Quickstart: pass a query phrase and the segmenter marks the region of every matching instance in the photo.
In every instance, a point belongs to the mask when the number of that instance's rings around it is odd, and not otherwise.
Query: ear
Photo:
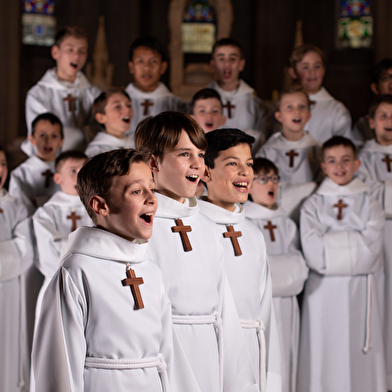
[[[57,45],[53,45],[51,49],[51,55],[54,60],[57,60],[59,56],[59,47]]]
[[[294,69],[295,68],[290,67],[289,69],[289,73],[290,77],[294,80],[298,79],[298,77]]]
[[[224,115],[221,116],[220,126],[223,126],[226,122],[226,116]]]
[[[60,174],[56,172],[53,177],[53,179],[56,184],[60,184],[61,180],[61,178]]]
[[[161,65],[161,69],[160,74],[162,75],[166,72],[168,65],[167,61],[163,61]]]
[[[128,67],[130,74],[133,74],[134,73],[134,69],[133,62],[131,61],[128,62]]]
[[[381,93],[378,91],[377,84],[375,83],[371,83],[370,88],[375,95],[379,95]]]
[[[150,170],[154,173],[155,173],[159,172],[159,168],[158,166],[159,164],[158,159],[155,155],[151,155],[151,157],[149,163]]]
[[[274,114],[275,117],[277,121],[281,123],[282,121],[282,117],[280,111],[276,111]]]
[[[320,166],[321,166],[322,171],[327,175],[326,168],[326,166],[324,162],[321,162]]]
[[[205,165],[205,170],[203,175],[201,176],[201,180],[206,183],[208,183],[212,181],[211,173],[210,169],[206,166]]]
[[[101,113],[96,113],[95,118],[95,119],[98,123],[103,124],[104,124],[106,120],[105,117],[107,116]]]
[[[355,166],[355,172],[358,170],[361,164],[361,161],[358,159],[357,158],[354,162]]]
[[[240,72],[244,69],[246,62],[245,58],[242,58],[240,61],[240,65],[239,70]]]
[[[90,198],[89,203],[90,208],[94,211],[97,215],[105,217],[109,214],[109,208],[105,200],[101,197],[97,195],[95,195]]]
[[[371,118],[370,116],[369,121],[369,125],[371,129],[375,129],[375,123],[374,118]]]
[[[31,135],[30,134],[29,139],[30,142],[34,147],[36,144],[35,138]]]

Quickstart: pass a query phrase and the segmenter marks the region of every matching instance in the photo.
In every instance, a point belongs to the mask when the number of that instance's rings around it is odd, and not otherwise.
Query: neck
[[[164,196],[168,197],[183,204],[185,201],[185,197],[183,197],[179,196],[172,192],[168,190],[158,189],[157,188],[157,192]]]
[[[146,87],[139,85],[137,81],[135,81],[135,86],[140,90],[144,92],[151,92],[155,90],[158,86],[159,84],[159,80],[157,83],[150,87]]]
[[[229,83],[223,83],[219,81],[218,82],[219,87],[223,89],[225,91],[231,91],[237,89],[239,85],[239,80],[234,81]]]
[[[231,212],[233,212],[235,209],[235,203],[220,201],[212,199],[208,196],[211,196],[209,195],[202,200],[204,200],[218,206]]]
[[[106,133],[119,139],[125,139],[125,137],[126,137],[124,132],[112,130],[110,129],[106,129]]]
[[[320,87],[314,90],[308,91],[305,90],[306,93],[309,94],[315,94],[321,90],[322,86],[320,86]]]
[[[378,144],[385,146],[390,145],[392,144],[392,139],[391,141],[387,140],[379,139],[381,138],[376,137],[376,140]]]
[[[290,141],[297,141],[301,139],[304,135],[304,131],[302,130],[298,132],[293,132],[283,129],[282,133],[285,138]]]
[[[76,74],[75,76],[67,75],[57,68],[56,74],[60,80],[69,82],[73,83],[75,80],[76,78]]]

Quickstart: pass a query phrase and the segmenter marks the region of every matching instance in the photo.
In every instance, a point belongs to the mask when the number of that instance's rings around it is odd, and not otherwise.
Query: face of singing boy
[[[313,94],[319,91],[322,85],[325,72],[325,67],[324,67],[322,59],[318,53],[313,51],[310,51],[305,54],[301,61],[297,63],[295,71],[293,68],[289,69],[290,74],[293,79],[297,79],[307,94]]]
[[[371,85],[371,89],[373,93],[377,95],[392,94],[392,68],[390,68],[382,71],[379,78],[377,83],[372,83]]]
[[[133,53],[133,58],[128,64],[130,73],[134,76],[136,86],[141,90],[147,92],[153,91],[157,88],[161,75],[163,75],[167,68],[167,62],[162,60],[162,56],[158,52],[146,47],[141,46],[136,48]]]
[[[165,152],[162,159],[152,156],[150,163],[151,170],[153,171],[157,191],[164,195],[182,203],[188,198],[193,197],[196,192],[197,186],[204,171],[204,155],[205,151],[201,150],[192,143],[187,133],[183,130],[180,138],[177,144],[172,151]]]
[[[374,118],[369,118],[369,123],[371,128],[375,130],[377,142],[382,145],[388,145],[392,144],[392,104],[383,102],[377,108],[374,115]]]
[[[0,189],[2,189],[6,180],[8,172],[7,160],[6,159],[4,151],[1,151],[0,149]]]
[[[360,160],[355,158],[354,151],[348,146],[341,145],[339,146],[331,147],[324,151],[323,163],[321,163],[321,167],[325,174],[334,182],[339,185],[345,185],[352,181],[354,174],[358,169],[360,165]]]
[[[75,159],[71,158],[64,161],[61,165],[60,169],[54,174],[54,182],[60,185],[62,191],[67,194],[72,195],[77,195],[77,175],[84,163],[86,159]]]
[[[120,139],[125,138],[125,133],[129,130],[131,119],[132,121],[133,113],[131,102],[125,95],[118,93],[112,95],[108,98],[107,103],[104,109],[104,113],[97,113],[95,117],[98,123],[103,124],[107,133]]]
[[[86,39],[82,38],[77,38],[73,36],[66,36],[58,47],[57,45],[52,46],[51,52],[53,59],[56,60],[57,68],[57,74],[60,79],[72,82],[74,81],[78,73],[84,66],[86,62],[88,53],[88,43]]]
[[[41,120],[36,123],[35,128],[32,135],[30,135],[29,139],[32,145],[36,147],[38,152],[37,154],[40,159],[44,161],[55,161],[58,151],[63,143],[63,139],[61,133],[61,128],[59,124],[53,124],[47,120]]]
[[[281,122],[283,135],[289,140],[293,141],[298,140],[303,136],[304,132],[303,130],[306,123],[310,117],[309,107],[307,97],[301,92],[294,92],[296,93],[286,94],[282,96],[279,110],[275,114],[276,119]]]
[[[250,145],[241,143],[226,150],[222,150],[214,162],[215,166],[213,169],[207,167],[206,174],[203,178],[207,185],[208,191],[208,198],[212,203],[230,211],[234,211],[235,203],[243,203],[248,199],[248,195],[253,177],[253,168],[252,170],[253,161]]]
[[[201,126],[205,133],[207,133],[213,130],[217,129],[225,123],[226,117],[222,115],[222,105],[220,101],[216,98],[207,98],[205,99],[200,99],[196,101],[194,107],[192,116],[198,123]]]
[[[266,174],[263,172],[256,173],[253,180],[252,187],[250,193],[254,202],[264,206],[270,208],[275,204],[278,192],[279,186],[279,176],[272,170],[271,170]]]

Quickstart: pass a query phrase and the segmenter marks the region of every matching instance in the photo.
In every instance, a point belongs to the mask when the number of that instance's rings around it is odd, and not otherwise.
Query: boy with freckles
[[[204,154],[207,147],[206,135],[197,122],[187,115],[177,112],[165,112],[153,117],[149,117],[140,123],[135,134],[135,147],[151,153],[150,166],[153,173],[157,191],[158,207],[148,254],[150,258],[158,264],[162,271],[164,283],[172,305],[174,327],[200,388],[204,392],[258,391],[255,377],[246,347],[230,287],[224,269],[224,251],[222,245],[220,232],[214,223],[200,212],[200,208],[195,195],[197,185],[205,171]]]
[[[335,136],[323,144],[323,160],[321,167],[327,176],[315,193],[306,200],[301,209],[300,230],[301,239],[305,260],[310,270],[303,297],[301,332],[297,389],[302,392],[334,392],[338,391],[353,392],[383,392],[387,391],[386,382],[383,331],[382,300],[379,296],[383,275],[383,233],[385,221],[385,215],[380,205],[373,197],[371,188],[354,176],[360,165],[354,144],[350,140],[340,136]]]
[[[272,292],[270,271],[267,259],[266,248],[262,232],[246,219],[244,208],[241,204],[247,200],[253,177],[251,146],[255,139],[238,129],[223,129],[213,131],[207,134],[208,147],[205,155],[206,171],[203,177],[208,189],[208,195],[200,200],[200,211],[216,223],[219,233],[219,237],[223,239],[223,244],[225,255],[225,268],[232,291],[255,374],[261,391],[282,391],[281,386],[280,352],[277,328],[272,302]]]

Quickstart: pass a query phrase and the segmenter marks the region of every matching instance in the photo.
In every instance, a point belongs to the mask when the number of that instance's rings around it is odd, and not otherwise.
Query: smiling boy
[[[92,86],[85,76],[81,71],[87,61],[88,47],[88,39],[87,34],[83,28],[76,26],[67,26],[60,29],[55,37],[55,44],[51,50],[52,57],[56,62],[56,67],[48,70],[39,82],[28,91],[26,99],[26,118],[28,133],[28,139],[22,144],[23,151],[30,156],[36,153],[29,140],[32,131],[31,124],[36,116],[45,112],[51,112],[58,116],[64,127],[64,143],[63,150],[74,149],[85,150],[85,138],[82,128],[88,123],[92,104],[99,91],[96,86]]]

